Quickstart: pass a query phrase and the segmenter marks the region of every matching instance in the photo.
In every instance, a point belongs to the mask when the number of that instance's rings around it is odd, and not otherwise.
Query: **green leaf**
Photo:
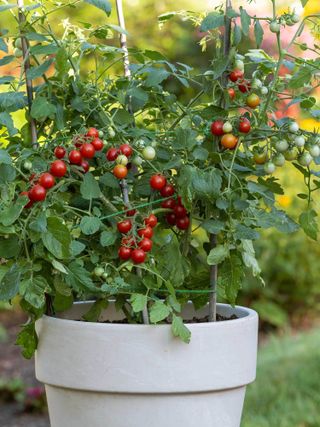
[[[15,58],[13,55],[7,55],[0,59],[0,66],[3,66],[8,64],[12,62]]]
[[[264,32],[264,31],[261,25],[259,20],[255,20],[254,30],[255,40],[256,40],[257,48],[260,48],[261,45],[263,40]]]
[[[111,12],[111,3],[107,0],[84,0],[85,2],[94,6],[98,8],[103,11],[109,16]]]
[[[8,84],[14,81],[16,79],[12,76],[2,76],[4,77],[0,77],[0,84]]]
[[[171,312],[171,310],[164,302],[160,301],[156,301],[152,306],[150,310],[150,319],[151,323],[157,323],[167,318]]]
[[[87,200],[90,200],[94,198],[99,198],[101,194],[101,191],[98,183],[94,177],[91,173],[87,173],[84,177],[82,184],[81,182],[80,190],[82,197]]]
[[[27,78],[31,80],[41,77],[46,73],[54,61],[52,58],[39,65],[40,66],[35,66],[31,68],[27,71]]]
[[[196,160],[205,161],[206,161],[209,155],[209,151],[201,147],[197,147],[193,150],[192,154],[193,156]]]
[[[301,214],[299,218],[299,222],[300,224],[307,236],[314,240],[317,240],[318,232],[319,230],[317,220],[317,212],[312,209],[309,210]]]
[[[311,67],[305,66],[304,67],[300,67],[298,71],[293,75],[289,82],[289,88],[293,89],[297,89],[302,88],[305,84],[309,82],[313,74],[313,70]]]
[[[211,249],[211,250],[207,258],[207,263],[210,265],[218,265],[228,257],[230,253],[229,246],[227,245],[220,245],[215,248]]]
[[[19,333],[17,339],[16,344],[21,346],[22,348],[22,353],[25,358],[29,359],[33,356],[38,344],[38,340],[37,335],[35,329],[35,323],[33,322],[23,326],[22,330]]]
[[[254,240],[259,239],[260,235],[258,232],[253,229],[242,224],[238,223],[236,227],[236,229],[234,235],[235,238],[240,240],[245,239],[250,240]]]
[[[68,295],[64,295],[57,292],[54,297],[53,305],[55,312],[62,312],[67,310],[72,307],[73,303],[74,303],[74,299],[72,294]]]
[[[55,58],[56,59],[55,66],[58,77],[62,79],[66,77],[68,75],[69,67],[70,69],[68,58],[68,54],[65,48],[61,47],[58,51]]]
[[[12,164],[12,160],[10,156],[7,152],[6,150],[0,149],[0,164],[5,164],[10,165]]]
[[[21,243],[17,235],[13,235],[6,238],[0,236],[0,258],[10,259],[11,258],[15,257],[19,254],[21,247]]]
[[[82,232],[86,235],[91,235],[96,233],[100,228],[101,224],[102,224],[100,219],[96,217],[88,216],[84,216],[81,220],[80,224],[80,228]]]
[[[10,268],[5,274],[2,279],[0,283],[0,300],[3,301],[8,301],[17,295],[19,290],[20,278],[21,274],[19,269],[17,265],[15,264],[10,267]]]
[[[112,231],[103,231],[101,234],[100,238],[100,242],[101,246],[105,247],[110,246],[114,244],[117,238],[117,234]]]
[[[179,337],[183,342],[188,343],[190,342],[191,337],[191,333],[189,329],[184,325],[182,318],[173,314],[172,328],[172,332],[174,336]]]
[[[170,73],[164,69],[160,69],[154,68],[148,72],[148,74],[145,84],[147,87],[151,87],[156,86],[163,82],[165,80],[170,76]]]
[[[83,317],[83,319],[89,322],[98,322],[102,312],[106,309],[108,305],[108,301],[100,299],[100,300],[95,301],[95,303],[91,306],[89,310]]]
[[[32,117],[38,121],[45,121],[48,117],[53,118],[54,118],[56,113],[56,109],[55,105],[51,103],[45,98],[41,96],[37,96],[34,101],[32,105],[31,112]]]
[[[234,30],[233,34],[234,42],[235,46],[238,46],[240,43],[242,39],[242,32],[240,26],[235,24],[234,26]]]
[[[256,277],[260,275],[261,271],[261,269],[256,258],[255,252],[252,241],[250,240],[243,240],[242,243],[243,252],[242,253],[242,259],[246,267],[250,268],[254,277]]]
[[[37,218],[36,218],[30,223],[29,228],[34,231],[41,233],[43,233],[47,231],[47,219],[45,211],[41,212]]]
[[[240,7],[240,11],[241,21],[242,31],[245,36],[248,36],[249,32],[249,28],[251,23],[251,19],[247,12],[246,11],[241,5]]]
[[[58,50],[59,49],[57,45],[55,44],[50,44],[46,45],[40,45],[32,46],[30,49],[31,54],[34,55],[50,55],[55,54]]]
[[[27,105],[27,99],[24,92],[7,92],[3,93],[0,93],[0,107],[3,111],[12,112],[16,111],[23,108]]]
[[[147,295],[139,294],[132,294],[130,298],[130,302],[132,306],[133,311],[136,313],[140,312],[144,310],[147,304],[148,299]]]
[[[235,304],[238,293],[241,288],[244,275],[242,262],[238,255],[233,252],[230,257],[226,259],[220,268],[219,272],[218,285],[222,288],[229,303],[233,305]]]
[[[13,224],[19,217],[28,201],[28,198],[25,196],[20,196],[13,205],[12,205],[8,207],[0,213],[0,221],[4,226],[8,226]]]
[[[92,280],[90,273],[83,267],[75,261],[71,263],[67,266],[68,274],[65,278],[66,283],[73,289],[77,292],[84,291],[90,291],[95,292],[98,290],[95,286]]]
[[[200,26],[200,31],[202,32],[206,32],[210,30],[216,29],[216,28],[224,26],[225,22],[225,19],[224,14],[219,14],[215,12],[211,12],[204,18]]]
[[[53,261],[52,259],[52,264],[54,268],[58,271],[59,271],[64,274],[68,274],[68,271],[67,271],[65,266],[61,263],[58,261],[54,259]]]
[[[208,233],[217,234],[224,229],[224,223],[221,221],[210,219],[209,219],[205,221],[201,224],[202,228],[206,230]]]
[[[86,245],[81,242],[74,240],[71,243],[71,252],[73,257],[75,257],[77,256],[85,249]]]
[[[0,115],[0,125],[6,126],[10,137],[11,136],[12,136],[19,132],[18,131],[16,128],[15,128],[13,120],[11,116],[8,112],[1,112]]]
[[[45,294],[50,291],[50,287],[45,278],[41,276],[37,276],[32,278],[21,281],[19,289],[21,295],[29,304],[37,309],[44,308],[46,302],[45,298]]]
[[[17,4],[7,4],[3,5],[0,5],[0,12],[15,8],[17,7]]]
[[[301,3],[304,8],[307,4],[309,0],[301,0]]]
[[[14,181],[16,176],[16,172],[14,168],[10,165],[4,164],[0,164],[0,184],[5,184]]]
[[[63,223],[61,219],[57,217],[49,217],[47,220],[48,225],[47,227],[48,231],[42,234],[42,241],[47,250],[53,254],[56,258],[60,259],[69,258],[71,254],[70,251],[71,240],[71,236],[69,231],[67,227]]]

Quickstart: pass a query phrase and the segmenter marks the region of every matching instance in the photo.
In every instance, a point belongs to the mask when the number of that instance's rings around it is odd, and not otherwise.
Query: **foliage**
[[[4,76],[8,91],[0,93],[1,125],[6,139],[5,146],[0,151],[0,186],[1,194],[0,227],[0,256],[6,259],[1,266],[0,299],[7,301],[20,294],[22,308],[32,317],[17,338],[29,358],[38,344],[33,322],[45,313],[51,314],[68,309],[74,300],[92,298],[98,300],[85,320],[97,320],[108,299],[114,297],[131,322],[142,322],[147,314],[153,324],[172,319],[173,334],[188,342],[191,336],[180,318],[181,304],[191,298],[197,307],[206,304],[211,293],[208,272],[219,264],[218,285],[223,296],[233,305],[248,269],[258,278],[260,273],[252,242],[260,237],[259,230],[273,227],[284,233],[294,233],[301,226],[311,239],[317,239],[316,211],[312,205],[313,192],[319,188],[318,173],[310,164],[319,160],[319,142],[316,132],[304,131],[291,119],[277,119],[274,113],[283,94],[311,112],[317,108],[311,95],[320,61],[295,58],[283,51],[278,30],[276,36],[280,59],[276,60],[259,48],[248,51],[245,57],[237,53],[237,45],[254,28],[258,46],[264,35],[258,18],[250,16],[245,9],[228,10],[226,19],[221,8],[203,18],[201,29],[207,32],[206,42],[214,43],[216,55],[208,70],[197,74],[185,63],[171,63],[158,51],[129,49],[131,78],[110,76],[110,70],[123,59],[124,50],[104,43],[110,32],[121,33],[122,29],[109,23],[98,27],[83,22],[80,27],[64,20],[64,35],[60,37],[52,31],[49,17],[56,9],[48,10],[45,1],[36,8],[26,8],[26,22],[20,25],[20,33],[2,33],[3,64],[16,65],[21,55],[20,35],[29,43],[31,66],[25,75],[35,84],[35,96],[30,113],[27,108],[24,72],[18,77]],[[275,206],[275,195],[284,193],[272,172],[286,160],[292,162],[306,180],[307,192],[300,195],[307,207],[295,221]],[[145,263],[146,251],[130,248],[141,244],[145,224],[151,213],[158,216],[158,226],[154,228],[153,247]],[[29,125],[16,129],[11,115],[21,109],[37,123],[39,147],[32,146]],[[97,142],[91,134],[98,131],[108,150],[98,148],[83,166],[80,152]],[[225,53],[221,46],[220,27],[230,21],[232,47]],[[185,103],[178,99],[170,87],[172,80],[188,94],[191,88],[197,93]],[[270,27],[294,24],[294,14],[266,19]],[[57,156],[68,170],[58,175],[53,152],[62,145],[69,156]],[[45,188],[37,183],[49,169],[56,179],[55,185]],[[292,69],[299,70],[292,78],[280,76],[281,65],[290,61]],[[109,13],[109,2],[87,1]],[[159,175],[170,185],[157,187],[151,182]],[[13,39],[16,48],[14,56],[8,53]],[[188,14],[195,24],[200,24],[198,15]],[[197,238],[199,231],[205,234],[204,244]],[[127,231],[120,230],[125,219],[129,225]],[[120,245],[130,256],[117,252]],[[288,147],[277,147],[280,139]],[[88,70],[88,57],[94,65]]]

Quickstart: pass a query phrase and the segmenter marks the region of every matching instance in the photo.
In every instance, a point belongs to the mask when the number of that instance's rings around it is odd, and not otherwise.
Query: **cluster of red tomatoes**
[[[121,260],[127,260],[131,259],[135,264],[140,264],[146,261],[147,253],[151,251],[153,244],[152,239],[153,233],[153,229],[158,223],[157,217],[153,214],[150,214],[150,216],[144,219],[144,225],[136,230],[134,228],[132,219],[126,219],[117,223],[117,229],[123,236],[121,241],[121,245],[118,251],[118,255]],[[127,216],[132,217],[136,215],[136,210],[131,210],[127,212]]]
[[[183,205],[179,196],[177,200],[173,197],[175,193],[175,189],[173,185],[167,182],[167,179],[162,174],[158,174],[152,176],[150,180],[150,185],[153,190],[159,191],[161,196],[168,199],[163,201],[161,204],[162,208],[172,210],[166,216],[167,223],[171,226],[175,226],[181,230],[187,230],[190,224],[190,220],[186,209]]]
[[[236,67],[229,75],[229,80],[236,85],[240,92],[245,94],[251,92],[252,88],[251,82],[244,78],[244,71]],[[257,108],[261,102],[260,97],[256,93],[252,93],[247,96],[246,101],[247,106],[253,109]],[[233,86],[228,89],[229,96],[231,100],[234,100],[236,96],[236,92]],[[242,61],[237,61],[242,64],[240,68],[244,67]]]
[[[216,120],[211,123],[211,133],[215,136],[221,137],[220,142],[221,146],[227,149],[234,149],[237,145],[238,141],[238,137],[232,133],[234,128],[233,124],[230,121]],[[250,132],[251,126],[249,119],[245,117],[241,117],[237,122],[237,126],[238,132],[246,134]]]
[[[116,164],[113,170],[114,176],[119,179],[125,179],[128,173],[128,168],[129,158],[133,155],[133,151],[132,147],[128,144],[123,144],[118,147],[113,147],[109,148],[106,155],[107,160],[111,162],[115,162]]]
[[[67,152],[65,148],[61,146],[57,146],[54,150],[54,154],[57,160],[53,161],[50,166],[49,171],[41,174],[37,179],[35,175],[32,175],[30,181],[32,184],[31,190],[23,192],[20,194],[28,197],[29,201],[25,207],[29,208],[36,202],[44,201],[48,190],[55,186],[56,178],[61,178],[65,176],[67,172],[67,160],[64,160],[67,155]],[[86,134],[82,135],[78,135],[74,138],[74,142],[77,149],[71,150],[68,155],[68,164],[79,166],[82,169],[84,173],[88,172],[90,166],[88,160],[93,158],[96,152],[102,150],[103,146],[103,142],[99,137],[100,134],[98,130],[94,128],[89,128]]]

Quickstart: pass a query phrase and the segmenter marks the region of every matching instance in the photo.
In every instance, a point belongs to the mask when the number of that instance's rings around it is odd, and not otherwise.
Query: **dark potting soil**
[[[206,317],[199,318],[193,317],[195,318],[185,320],[184,322],[185,324],[204,323],[208,323],[209,321],[209,316],[204,316]],[[235,315],[228,317],[217,314],[217,320],[218,322],[238,319],[239,318]],[[129,324],[128,319],[122,319],[124,320],[110,321],[106,321],[100,323],[111,324]],[[164,323],[169,324],[171,323],[169,320]]]

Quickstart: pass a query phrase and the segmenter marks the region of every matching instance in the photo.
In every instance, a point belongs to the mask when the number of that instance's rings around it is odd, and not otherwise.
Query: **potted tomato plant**
[[[230,2],[204,17],[192,14],[192,19],[204,35],[202,44],[211,43],[214,49],[214,62],[195,76],[186,64],[171,64],[160,52],[127,48],[121,1],[116,1],[120,27],[108,23],[97,28],[85,23],[80,27],[65,20],[63,38],[53,32],[49,16],[71,3],[48,9],[45,1],[38,8],[6,5],[0,9],[12,14],[19,24],[17,33],[2,32],[0,48],[7,54],[0,60],[2,65],[20,65],[25,73],[0,78],[10,89],[0,93],[1,125],[5,131],[5,141],[0,151],[0,184],[1,192],[0,225],[0,300],[9,301],[18,296],[21,307],[30,317],[17,338],[28,358],[36,352],[36,376],[45,383],[52,427],[142,426],[239,426],[246,386],[255,379],[258,325],[258,314],[248,308],[236,306],[236,298],[248,270],[259,279],[261,275],[253,244],[263,229],[274,227],[285,233],[293,233],[301,226],[311,238],[317,239],[317,214],[313,207],[313,192],[319,188],[317,165],[320,152],[318,133],[303,131],[291,117],[276,117],[277,104],[284,98],[300,104],[303,109],[316,116],[316,102],[312,92],[319,66],[317,60],[303,60],[291,51],[307,20],[317,20],[316,15],[302,21],[292,12],[276,15],[275,0],[273,16],[260,18],[249,14],[244,7],[234,10]],[[307,185],[307,192],[298,196],[306,201],[306,208],[296,222],[276,206],[276,198],[283,190],[275,171],[287,162],[300,171]],[[261,49],[265,30],[277,41],[278,55],[274,58]],[[252,27],[255,35],[255,48],[239,54],[241,39],[246,40]],[[288,47],[282,46],[281,31],[294,24],[297,29]],[[184,103],[171,90],[170,81],[193,96]],[[16,129],[11,113],[26,110],[27,122]],[[121,48],[105,43],[111,32],[120,32]],[[108,1],[87,0],[108,14],[112,8]],[[284,76],[281,71],[284,65],[295,72]],[[124,60],[124,77],[117,68],[120,60]],[[163,24],[172,13],[159,17]],[[26,94],[20,87],[25,81],[28,85]],[[15,48],[14,55],[8,53],[13,44]],[[225,304],[217,303],[218,295]]]

